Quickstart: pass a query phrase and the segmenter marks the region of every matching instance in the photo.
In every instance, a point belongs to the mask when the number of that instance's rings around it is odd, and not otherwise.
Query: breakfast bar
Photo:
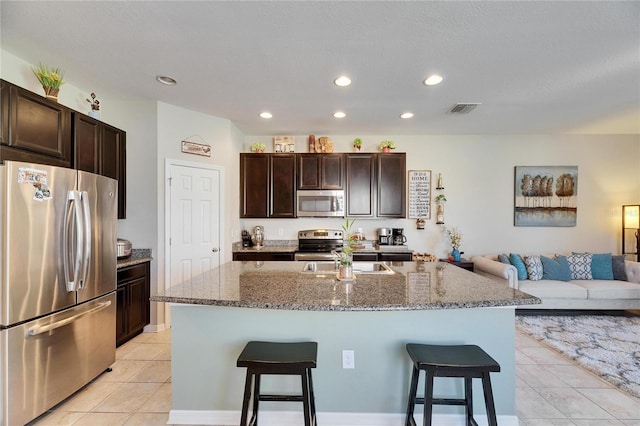
[[[235,262],[227,263],[154,296],[150,300],[172,304],[172,407],[169,424],[239,424],[245,370],[236,367],[236,358],[246,343],[251,340],[290,342],[297,341],[318,341],[318,367],[312,371],[319,425],[403,425],[412,364],[405,350],[406,343],[454,344],[474,344],[480,346],[500,364],[502,370],[491,377],[499,425],[518,424],[515,407],[514,315],[516,306],[540,303],[539,299],[447,263],[435,262],[355,262],[356,280],[345,281],[338,280],[331,262]],[[261,406],[261,419],[267,424],[292,425],[301,424],[302,412],[296,403],[267,403]],[[462,407],[435,407],[434,424],[465,424]],[[263,388],[299,392],[300,383],[293,377],[265,377]],[[464,386],[461,379],[443,381],[435,380],[435,393],[448,397],[459,397]],[[484,407],[481,385],[474,383],[474,406],[477,417],[482,419]],[[343,368],[343,350],[353,351],[354,368]]]

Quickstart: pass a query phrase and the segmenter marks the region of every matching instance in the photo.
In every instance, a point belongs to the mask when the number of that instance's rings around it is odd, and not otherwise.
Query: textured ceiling
[[[134,96],[154,99],[231,120],[246,134],[542,134],[578,131],[608,133],[640,133],[640,2],[514,1],[488,2],[376,1],[263,1],[259,2],[111,1],[66,2],[60,1],[0,1],[0,31],[2,48],[31,63],[43,63],[64,68],[67,80],[80,87],[90,88],[96,82]],[[446,114],[458,102],[482,103],[467,115]],[[440,73],[445,79],[441,86],[427,87],[421,83],[430,73]],[[165,87],[154,81],[155,74],[169,75],[179,80],[176,87]],[[348,89],[333,86],[333,79],[344,72],[354,81]],[[272,112],[275,118],[265,121],[257,116],[263,109]],[[406,110],[416,114],[412,120],[401,120],[398,115]],[[331,116],[338,109],[348,115],[340,121]]]

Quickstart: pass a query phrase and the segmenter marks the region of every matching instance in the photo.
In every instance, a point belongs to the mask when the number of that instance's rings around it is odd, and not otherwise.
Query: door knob
[[[214,253],[219,251],[219,249],[218,248],[214,248],[213,247],[212,252],[214,252]]]

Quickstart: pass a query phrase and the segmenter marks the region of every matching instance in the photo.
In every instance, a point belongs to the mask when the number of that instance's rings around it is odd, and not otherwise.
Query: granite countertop
[[[117,269],[121,268],[131,266],[153,260],[151,256],[151,249],[132,249],[132,254],[129,258],[121,259],[117,259]]]
[[[190,304],[255,308],[318,311],[370,311],[425,310],[509,306],[540,304],[540,299],[455,266],[437,262],[393,262],[388,264],[396,273],[391,275],[358,275],[356,280],[349,282],[338,280],[335,275],[310,274],[302,273],[304,262],[228,262],[189,281],[172,287],[164,292],[151,297],[151,301]],[[436,265],[445,265],[441,277]]]
[[[295,253],[298,249],[298,240],[265,240],[262,247],[242,247],[242,242],[236,242],[232,244],[232,253],[254,253],[258,252],[269,253]],[[375,253],[384,252],[400,253],[413,252],[406,245],[398,246],[391,245],[387,246],[378,246],[374,244],[369,248],[356,249],[355,252]]]

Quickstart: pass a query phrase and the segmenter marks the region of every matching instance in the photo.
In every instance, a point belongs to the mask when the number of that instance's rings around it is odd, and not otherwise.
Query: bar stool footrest
[[[303,402],[304,395],[270,395],[262,394],[258,397],[260,401],[283,402]]]

